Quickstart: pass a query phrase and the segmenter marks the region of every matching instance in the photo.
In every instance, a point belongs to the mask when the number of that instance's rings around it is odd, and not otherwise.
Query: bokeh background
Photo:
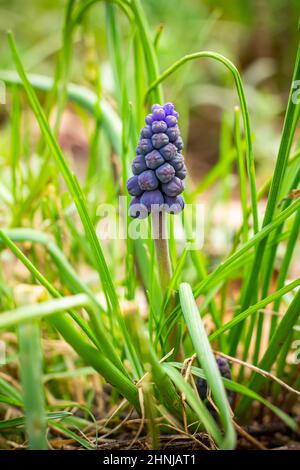
[[[242,73],[251,114],[254,137],[254,146],[259,178],[264,179],[275,159],[297,45],[300,8],[299,0],[198,0],[148,0],[142,2],[147,12],[154,37],[160,30],[161,34],[158,46],[161,71],[183,55],[205,49],[221,52],[234,62]],[[206,59],[201,59],[184,67],[164,83],[167,98],[175,102],[183,117],[181,126],[185,128],[189,166],[193,165],[193,177],[197,182],[217,160],[220,152],[219,143],[222,129],[231,123],[234,105],[237,104],[232,78],[223,66]],[[12,69],[12,63],[6,43],[5,32],[9,29],[13,30],[25,65],[28,72],[45,74],[53,76],[57,53],[61,45],[61,32],[64,16],[65,0],[25,0],[0,0],[0,69]],[[112,72],[109,64],[105,12],[101,2],[91,8],[75,38],[72,77],[74,82],[93,87],[93,71],[95,66],[101,67],[103,92],[110,96],[114,96]],[[88,154],[88,140],[80,122],[70,114],[63,122],[60,139],[62,146],[73,154],[79,164]],[[121,33],[125,45],[129,32],[125,18],[120,18],[122,28]],[[1,107],[1,123],[4,127],[6,108]]]

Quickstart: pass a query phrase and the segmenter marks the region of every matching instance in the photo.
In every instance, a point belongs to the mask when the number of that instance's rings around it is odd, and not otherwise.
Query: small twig
[[[138,439],[141,433],[145,423],[145,414],[144,397],[143,390],[140,386],[138,389],[139,396],[139,400],[141,412],[141,419],[139,427],[137,432],[134,438],[128,448],[129,451],[131,449]]]
[[[234,421],[233,420],[233,424],[238,433],[249,442],[259,449],[262,450],[268,450],[267,448],[256,439],[254,437],[247,433],[245,429],[244,429],[240,426]]]

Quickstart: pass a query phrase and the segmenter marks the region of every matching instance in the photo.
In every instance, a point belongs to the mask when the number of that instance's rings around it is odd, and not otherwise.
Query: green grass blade
[[[94,227],[92,223],[86,206],[86,202],[76,177],[72,174],[59,146],[52,132],[34,91],[27,77],[19,56],[12,34],[10,33],[8,37],[10,46],[16,67],[21,78],[30,103],[45,139],[62,174],[75,203],[94,257],[95,257],[97,270],[107,299],[111,310],[111,314],[115,314],[124,336],[125,341],[129,356],[137,370],[142,373],[141,366],[138,361],[136,353],[133,348],[126,327],[124,320],[121,314],[118,298],[101,246]]]
[[[100,107],[102,111],[101,116],[101,124],[109,139],[114,149],[119,157],[121,154],[121,121],[109,103],[105,98],[101,99]],[[68,98],[88,112],[96,116],[98,100],[98,96],[92,91],[82,86],[71,83],[69,83],[67,88]],[[35,90],[47,92],[51,91],[53,84],[53,79],[47,76],[32,74],[28,74],[27,77],[31,85]],[[24,83],[15,71],[4,70],[0,70],[0,79],[9,87],[16,85],[24,87]]]
[[[198,309],[190,285],[186,283],[182,283],[179,288],[180,300],[183,313],[189,332],[193,344],[199,361],[205,373],[207,381],[211,389],[214,400],[218,408],[220,414],[220,418],[225,430],[225,435],[220,447],[226,449],[233,449],[235,446],[236,439],[231,417],[230,413],[230,409],[220,373],[214,356],[201,318],[199,315]]]
[[[202,51],[186,55],[177,61],[162,73],[150,86],[147,92],[145,100],[147,100],[149,93],[153,90],[168,77],[182,66],[190,61],[205,57],[210,58],[222,63],[231,73],[234,79],[240,103],[240,106],[243,119],[247,152],[247,165],[250,187],[254,232],[258,232],[258,216],[257,193],[256,186],[255,169],[253,152],[250,119],[247,102],[242,81],[239,72],[233,63],[223,55],[210,51]]]
[[[2,430],[12,428],[18,428],[18,427],[22,428],[25,424],[26,420],[26,416],[21,416],[21,417],[4,420],[0,422],[0,430]],[[51,421],[62,419],[67,417],[71,415],[71,413],[64,411],[60,411],[62,412],[52,412],[46,413],[46,421],[52,420]]]
[[[201,423],[207,431],[212,437],[215,440],[216,444],[222,448],[224,443],[222,435],[216,423],[208,410],[205,405],[201,400],[199,396],[191,386],[186,382],[181,374],[174,368],[167,364],[164,364],[164,368],[171,379],[176,386],[185,396],[187,401],[198,417]]]
[[[18,333],[19,341],[20,369],[21,381],[23,393],[26,427],[26,431],[28,435],[30,449],[35,450],[46,450],[48,447],[46,436],[46,427],[45,404],[44,392],[42,382],[42,358],[40,336],[40,331],[38,325],[34,323],[27,324],[19,326]]]
[[[220,328],[210,335],[210,340],[212,341],[222,334],[226,331],[229,330],[244,320],[249,316],[259,310],[262,309],[274,301],[280,298],[300,285],[300,277],[294,281],[283,287],[269,296],[258,302],[250,307],[244,311],[238,314],[231,320],[227,323],[221,326]]]
[[[259,367],[264,370],[269,371],[273,365],[285,342],[289,338],[289,334],[295,324],[298,321],[300,308],[300,290],[298,290],[297,294],[287,310],[275,331],[267,348],[267,349],[259,363]],[[259,391],[263,384],[265,379],[261,375],[254,373],[249,383],[249,388],[255,392],[259,392]],[[237,409],[237,415],[243,415],[249,407],[250,399],[245,398],[240,403]],[[300,285],[300,278],[299,283]]]
[[[298,426],[297,422],[286,413],[271,403],[260,395],[254,392],[249,388],[241,384],[229,379],[222,378],[225,388],[234,392],[250,398],[259,402],[269,409],[285,423],[289,427],[294,431],[298,431]],[[196,376],[205,379],[205,375],[202,369],[201,369],[192,365],[191,369],[192,373]],[[170,362],[170,365],[180,370],[184,367],[184,363]]]

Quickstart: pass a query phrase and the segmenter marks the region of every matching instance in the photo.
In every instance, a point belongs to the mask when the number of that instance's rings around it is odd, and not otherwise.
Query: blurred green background
[[[300,9],[299,0],[186,0],[149,0],[143,1],[153,33],[153,39],[159,29],[163,28],[158,45],[161,71],[183,55],[205,49],[221,52],[234,62],[242,73],[251,114],[255,155],[260,175],[264,178],[269,171],[277,152],[281,125],[290,82],[298,38],[298,24]],[[232,120],[233,108],[237,101],[231,77],[224,67],[205,58],[187,65],[165,82],[164,87],[167,99],[175,102],[181,113],[188,137],[188,160],[193,163],[197,179],[202,177],[218,158],[221,125]],[[27,0],[23,3],[18,0],[0,0],[1,49],[0,69],[12,69],[12,63],[8,50],[5,35],[7,29],[13,30],[27,71],[53,76],[56,57],[62,41],[61,36],[66,0]],[[72,67],[72,80],[93,88],[93,68],[96,62],[100,66],[104,94],[114,95],[112,73],[109,62],[106,31],[105,8],[100,2],[91,8],[75,38],[74,45],[74,59]],[[121,33],[125,45],[128,38],[129,30],[126,19],[120,14]],[[83,153],[87,152],[83,141],[73,145]],[[5,123],[5,110],[1,109],[3,123]],[[130,80],[128,86],[130,99]]]

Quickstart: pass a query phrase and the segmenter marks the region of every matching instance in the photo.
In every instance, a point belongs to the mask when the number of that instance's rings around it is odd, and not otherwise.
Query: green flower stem
[[[172,276],[171,266],[167,234],[166,216],[164,212],[160,212],[152,217],[152,221],[153,235],[155,243],[157,260],[159,275],[160,276],[161,288],[163,295],[165,294],[170,283]]]
[[[171,283],[172,277],[172,271],[168,240],[168,234],[166,220],[166,215],[163,211],[158,214],[154,214],[152,218],[152,226],[156,252],[158,270],[159,274],[160,286],[163,298],[166,294]],[[169,295],[169,300],[167,306],[163,310],[163,316],[166,320],[175,305],[174,293],[172,291]],[[169,349],[178,346],[177,341],[178,328],[174,328],[169,338],[168,345]]]

